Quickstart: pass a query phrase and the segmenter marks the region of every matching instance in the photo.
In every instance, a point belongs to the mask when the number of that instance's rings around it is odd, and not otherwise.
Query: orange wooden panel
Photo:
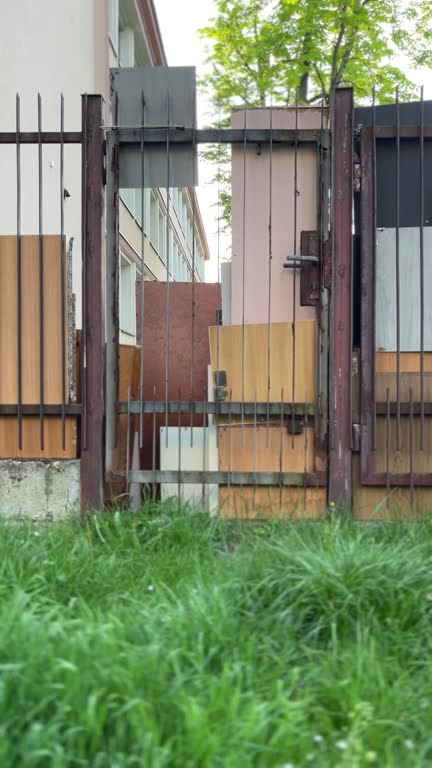
[[[229,519],[239,518],[244,519],[266,519],[270,518],[291,519],[309,518],[314,519],[324,518],[326,513],[326,488],[267,488],[237,487],[233,488],[221,487],[219,493],[220,513],[222,517]]]
[[[296,322],[295,348],[292,323],[271,323],[270,328],[270,376],[268,363],[269,341],[269,324],[226,326],[213,327],[209,329],[212,371],[223,370],[227,372],[227,385],[232,394],[232,401],[242,401],[243,389],[244,384],[244,400],[249,401],[267,401],[270,378],[270,401],[280,402],[283,389],[284,402],[303,402],[314,403],[315,397],[316,323],[313,319]],[[295,350],[295,370],[294,367],[294,348]],[[293,390],[293,372],[294,374],[294,393]]]
[[[22,258],[22,280],[21,289],[22,311],[22,402],[29,404],[40,403],[40,345],[39,252],[39,238],[35,236],[23,236],[21,240]],[[18,304],[17,263],[17,238],[13,236],[0,236],[0,371],[0,402],[4,404],[15,404],[18,400]],[[44,402],[58,405],[62,400],[61,299],[61,238],[53,235],[43,237],[44,281],[44,314],[43,327],[44,349]],[[66,396],[68,391],[67,372],[67,346],[65,352]],[[67,270],[65,270],[65,297],[67,300]]]
[[[40,447],[40,422],[38,417],[24,417],[22,423],[22,451],[18,446],[18,422],[16,418],[10,417],[0,417],[0,458],[33,459],[71,459],[77,457],[77,421],[75,417],[67,417],[65,424],[65,451],[62,446],[62,422],[61,417],[51,416],[44,419],[44,451]]]
[[[274,472],[279,472],[282,459],[282,472],[314,472],[314,433],[313,428],[309,427],[302,434],[294,436],[294,445],[292,435],[288,434],[287,426],[282,429],[278,426],[270,426],[268,430],[265,425],[255,427],[249,422],[243,426],[237,425],[218,427],[218,439],[219,467],[220,471],[236,471],[249,472],[253,471]]]
[[[396,372],[397,366],[397,358],[396,353],[376,351],[376,373]],[[414,353],[406,352],[400,354],[400,369],[401,373],[420,373],[420,353]],[[432,373],[432,353],[424,353],[424,368],[425,372]]]

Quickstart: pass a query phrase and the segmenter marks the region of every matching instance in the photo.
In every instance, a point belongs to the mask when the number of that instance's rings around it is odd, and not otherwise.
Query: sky
[[[168,62],[172,66],[196,66],[198,78],[206,71],[206,43],[199,38],[198,30],[209,23],[210,19],[215,16],[215,4],[213,0],[154,0]],[[212,257],[206,269],[206,279],[212,281],[218,280],[218,265],[229,253],[230,242],[226,235],[217,236],[217,194],[215,185],[209,183],[215,168],[209,168],[201,162],[199,168],[199,177],[198,198]],[[210,106],[207,97],[200,93],[197,100],[198,126],[203,127],[210,119]],[[425,84],[425,98],[432,99],[432,79],[428,71],[414,72],[408,72],[413,81]],[[401,60],[398,64],[403,68],[407,68],[407,63]]]
[[[198,78],[206,71],[206,43],[199,38],[198,31],[201,27],[206,26],[215,13],[215,6],[212,0],[155,0],[155,4],[168,64],[172,66],[196,66]],[[228,237],[217,234],[217,193],[216,186],[209,183],[214,172],[214,168],[210,168],[200,161],[199,168],[199,186],[197,192],[201,213],[204,223],[212,257],[206,268],[206,280],[218,281],[218,263],[228,255],[230,244]],[[200,93],[197,100],[198,126],[202,127],[210,121],[210,105],[208,99]]]

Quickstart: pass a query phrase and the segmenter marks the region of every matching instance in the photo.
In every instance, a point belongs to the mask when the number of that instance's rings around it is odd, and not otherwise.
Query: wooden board
[[[292,435],[288,434],[287,428],[259,426],[255,429],[253,424],[246,423],[243,428],[240,424],[231,426],[218,427],[218,437],[219,471],[238,471],[249,472],[253,471],[272,472],[279,472],[282,458],[282,472],[314,472],[314,432],[312,427],[308,427],[303,434],[294,436],[294,446]]]
[[[383,520],[387,519],[392,520],[402,519],[406,520],[415,519],[430,515],[431,503],[431,488],[414,489],[414,506],[411,505],[411,496],[409,488],[391,488],[389,499],[384,487],[368,487],[361,484],[360,477],[360,459],[358,455],[353,455],[353,495],[354,519],[364,521]]]
[[[395,353],[391,352],[387,352],[377,351],[376,356],[376,372],[381,373],[396,372],[397,368],[397,357]],[[400,367],[401,373],[420,373],[421,358],[419,353],[405,353],[400,353]],[[424,368],[425,372],[432,373],[432,353],[424,353]]]
[[[44,272],[43,288],[44,296],[44,363],[43,367],[44,401],[50,404],[62,403],[61,267],[61,239],[57,236],[43,236]],[[18,331],[17,268],[17,238],[13,236],[0,236],[0,371],[0,403],[5,404],[16,404],[18,399]],[[28,404],[40,403],[40,332],[39,309],[40,305],[39,290],[39,238],[35,236],[23,236],[21,240],[22,248],[22,402]],[[65,346],[66,397],[68,392],[68,350]],[[67,300],[67,269],[65,269],[65,297]],[[65,319],[67,314],[65,306]]]
[[[40,422],[38,417],[23,417],[22,450],[20,451],[18,445],[18,420],[13,417],[0,417],[0,458],[37,459],[69,459],[76,458],[78,454],[77,447],[77,417],[66,417],[65,450],[62,445],[62,422],[61,417],[51,416],[44,419],[44,451],[40,447]]]
[[[326,488],[266,488],[238,487],[234,488],[220,487],[219,498],[220,516],[229,519],[267,519],[271,518],[288,519],[297,519],[304,518],[315,519],[324,518],[326,514]]]
[[[315,399],[316,322],[312,320],[298,321],[295,327],[295,347],[293,337],[293,327],[291,323],[273,323],[270,327],[270,377],[268,368],[269,328],[267,324],[210,327],[209,331],[210,339],[211,363],[213,371],[222,370],[227,373],[227,386],[233,401],[244,401],[267,401],[269,389],[268,384],[270,380],[270,401],[281,402],[282,392],[284,402],[304,402],[313,403]],[[294,393],[293,391],[294,348],[295,352]]]

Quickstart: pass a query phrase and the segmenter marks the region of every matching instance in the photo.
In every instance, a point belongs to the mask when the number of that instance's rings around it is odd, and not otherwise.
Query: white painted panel
[[[420,351],[420,340],[420,229],[413,227],[399,229],[400,306],[400,351],[405,352]],[[376,267],[376,348],[388,351],[397,351],[396,293],[396,230],[392,228],[377,230]],[[424,227],[424,350],[432,352],[432,227]]]
[[[160,441],[160,466],[162,470],[179,470],[179,456],[181,471],[191,470],[196,471],[211,470],[216,471],[218,467],[218,456],[216,436],[216,428],[211,426],[206,428],[194,426],[191,437],[191,427],[175,427],[161,428]],[[218,485],[204,485],[204,510],[203,506],[203,486],[199,484],[182,484],[180,491],[182,502],[205,512],[216,513],[218,505]],[[178,484],[161,484],[161,500],[178,497]],[[168,442],[165,436],[168,430]]]

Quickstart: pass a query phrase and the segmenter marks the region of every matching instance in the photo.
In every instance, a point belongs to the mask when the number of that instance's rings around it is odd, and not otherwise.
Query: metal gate
[[[166,124],[154,124],[147,113],[148,97],[142,90],[134,96],[142,120],[132,127],[120,117],[121,94],[114,92],[114,128],[107,132],[107,304],[105,469],[107,483],[125,481],[127,492],[139,483],[155,498],[171,489],[180,501],[188,485],[193,485],[202,504],[215,488],[220,508],[221,493],[243,498],[243,508],[265,506],[268,514],[301,504],[314,515],[329,499],[341,505],[349,499],[351,481],[351,399],[345,386],[351,375],[352,356],[350,306],[346,302],[346,287],[351,285],[352,238],[353,98],[351,89],[339,89],[334,98],[332,135],[329,130],[327,110],[320,108],[318,126],[308,127],[308,112],[298,107],[288,112],[290,127],[282,127],[279,110],[271,108],[265,114],[266,125],[247,123],[255,116],[245,109],[237,115],[236,127],[204,130],[174,122],[170,91],[166,91]],[[234,254],[238,281],[237,324],[223,325],[221,290],[210,341],[213,380],[197,392],[194,369],[198,287],[193,263],[189,316],[190,340],[190,384],[185,391],[173,391],[172,300],[177,288],[170,278],[170,206],[172,202],[172,166],[175,149],[183,150],[190,163],[190,177],[195,185],[198,148],[202,145],[231,146],[239,185],[236,222],[239,247]],[[159,352],[165,362],[163,380],[152,381],[152,366],[145,365],[146,333],[146,282],[140,285],[140,326],[141,354],[138,385],[126,400],[119,397],[119,195],[123,165],[135,152],[135,183],[144,198],[153,151],[165,162],[167,225],[167,276],[164,299],[165,342]],[[255,324],[247,307],[249,276],[259,263],[251,259],[254,218],[262,215],[262,206],[250,207],[248,193],[266,188],[266,245],[260,264],[265,262],[264,321]],[[279,319],[274,303],[280,280],[286,280],[290,312],[285,323]],[[314,218],[305,230],[303,204],[309,187],[314,190]],[[312,385],[300,392],[301,373],[313,357]],[[127,420],[126,454],[122,465],[120,452],[120,419]],[[280,233],[282,205],[292,213],[284,234]],[[151,430],[153,447],[143,456],[146,428]],[[285,162],[288,169],[283,187],[274,179]],[[163,465],[163,443],[171,452],[171,466]],[[260,176],[254,176],[254,160],[262,157]],[[138,451],[133,452],[132,433],[139,435]],[[286,255],[276,264],[275,254],[281,247]],[[143,220],[142,254],[144,258],[145,224]]]

